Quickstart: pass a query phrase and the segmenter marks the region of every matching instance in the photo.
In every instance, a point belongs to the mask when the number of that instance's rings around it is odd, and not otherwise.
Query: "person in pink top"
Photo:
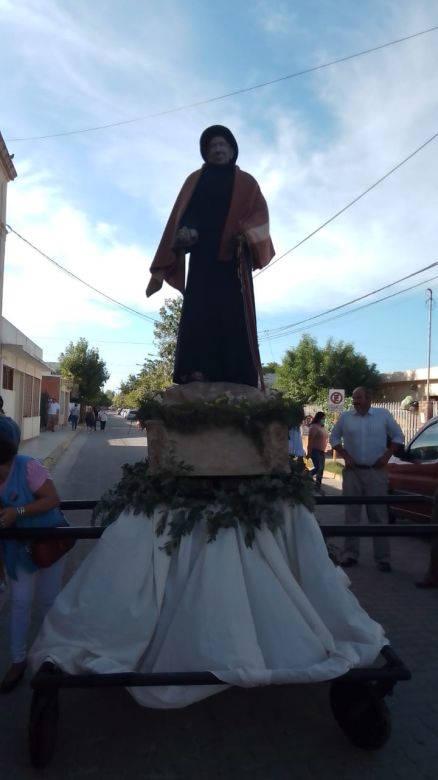
[[[17,455],[20,438],[20,429],[13,419],[0,415],[0,530],[6,530],[12,527],[25,528],[36,526],[52,527],[66,523],[59,509],[59,498],[47,469],[38,461],[28,456]],[[23,676],[26,668],[26,643],[35,586],[37,586],[40,607],[44,615],[53,603],[61,588],[65,559],[61,558],[46,568],[39,569],[32,559],[27,544],[20,540],[4,538],[0,540],[0,555],[8,576],[11,594],[10,639],[11,665],[0,685],[0,693],[8,693],[14,689]]]
[[[314,467],[310,473],[314,477],[317,488],[321,491],[321,486],[325,463],[325,452],[327,447],[328,437],[328,433],[325,428],[325,413],[319,410],[314,416],[309,429],[308,436],[307,457],[311,458]]]

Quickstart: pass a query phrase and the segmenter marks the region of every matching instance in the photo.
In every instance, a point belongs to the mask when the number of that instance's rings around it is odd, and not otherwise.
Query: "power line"
[[[314,320],[332,313],[358,302],[403,282],[438,265],[438,261],[437,261],[429,265],[390,283],[337,306],[320,313],[312,316],[300,321],[261,332],[261,336],[267,335],[272,336],[279,334],[284,331],[288,331],[301,325],[305,324]]]
[[[392,168],[375,182],[341,209],[319,226],[307,235],[291,248],[278,257],[271,261],[270,264],[261,269],[253,276],[255,280],[264,272],[272,268],[278,262],[295,250],[333,221],[375,188],[423,149],[438,137],[438,131],[404,159]]]
[[[120,307],[133,314],[153,323],[158,322],[155,318],[140,312],[115,299],[98,289],[75,274],[63,266],[45,253],[24,237],[14,229],[10,225],[6,224],[7,230],[15,235],[35,251],[65,273],[101,296]]]
[[[383,297],[375,301],[372,301],[345,312],[336,315],[312,324],[307,327],[312,328],[330,322],[357,312],[361,310],[390,299],[406,292],[408,292],[432,281],[438,279],[438,275],[422,281],[416,284]],[[268,340],[278,339],[288,335],[293,335],[304,331],[309,328],[305,327],[288,332],[270,335],[268,331],[265,337]],[[264,340],[262,337],[260,341]]]
[[[379,45],[319,65],[314,66],[280,77],[245,88],[238,89],[224,94],[142,116],[101,125],[38,136],[20,137],[6,139],[8,143],[12,142],[33,141],[82,134],[127,125],[205,105],[259,89],[314,72],[348,61],[415,38],[438,30],[438,25]]]
[[[437,132],[410,154],[340,210],[291,248],[253,275],[256,280],[259,275],[273,266],[277,262],[282,259],[300,246],[333,221],[412,158],[434,140],[438,137]],[[155,323],[157,319],[138,311],[102,292],[67,269],[45,253],[7,224],[6,228],[34,250],[62,271],[116,305],[142,318]],[[272,331],[265,331],[266,335],[280,332],[320,317],[327,313],[337,310],[363,299],[425,271],[438,263],[434,263],[399,280],[337,307],[321,314],[291,325],[283,326]]]
[[[93,339],[89,339],[90,343],[97,344],[102,344],[140,346],[152,346],[154,342],[145,342],[110,340]],[[67,341],[71,337],[51,336],[39,335],[35,335],[35,338],[41,340],[56,340],[64,342]]]

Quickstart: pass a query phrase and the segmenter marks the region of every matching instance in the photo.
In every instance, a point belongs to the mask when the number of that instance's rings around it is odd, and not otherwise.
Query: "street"
[[[387,701],[392,715],[393,736],[380,751],[366,753],[350,744],[335,722],[328,701],[329,683],[250,689],[233,689],[181,710],[147,710],[139,707],[124,689],[64,690],[60,695],[59,735],[54,760],[42,774],[46,779],[75,778],[179,780],[289,780],[292,776],[297,780],[388,780],[435,780],[438,769],[438,705],[436,699],[438,680],[438,591],[419,591],[412,583],[422,575],[427,561],[427,544],[423,539],[393,539],[393,574],[378,573],[373,564],[370,539],[363,539],[360,565],[351,571],[352,589],[370,615],[383,624],[393,646],[414,675],[412,681],[399,683]],[[146,456],[146,438],[135,427],[118,416],[110,415],[105,432],[79,433],[51,472],[62,499],[96,499],[119,479],[121,464],[138,460]],[[25,681],[13,693],[0,697],[0,723],[1,733],[0,772],[2,777],[35,778],[35,772],[29,763],[26,733],[30,703],[29,670]],[[0,659],[3,670],[8,665],[7,609],[0,613]],[[91,546],[100,542],[78,541],[68,560],[68,577]],[[319,507],[316,514],[320,522],[342,522],[342,511],[336,507]],[[90,520],[90,512],[68,512],[69,522],[85,526]],[[340,481],[324,480],[327,494],[340,490]],[[120,560],[120,566],[129,566],[129,561]]]

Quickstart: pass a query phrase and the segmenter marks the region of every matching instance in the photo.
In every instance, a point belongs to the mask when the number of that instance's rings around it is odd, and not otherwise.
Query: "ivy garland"
[[[287,428],[300,426],[304,416],[303,406],[299,402],[283,398],[280,394],[275,392],[264,402],[254,403],[243,397],[234,397],[227,392],[213,401],[192,401],[175,404],[164,404],[160,394],[150,397],[146,397],[141,401],[138,412],[138,418],[144,427],[146,420],[162,420],[168,428],[189,433],[210,427],[221,427],[230,426],[240,430],[251,438],[260,450],[263,446],[263,431],[269,423],[276,421],[286,424]]]
[[[214,542],[220,529],[240,526],[244,528],[246,546],[251,547],[255,537],[255,530],[265,525],[272,531],[282,526],[283,519],[275,504],[278,500],[284,500],[293,505],[302,504],[310,510],[314,507],[312,480],[299,464],[291,461],[290,472],[243,478],[215,478],[176,476],[173,469],[154,474],[148,473],[148,460],[142,460],[133,465],[125,464],[122,468],[122,478],[116,486],[104,494],[93,512],[93,522],[99,521],[103,527],[115,521],[124,510],[130,509],[136,514],[145,514],[152,517],[154,510],[161,509],[161,516],[156,531],[158,537],[168,531],[169,539],[162,547],[169,554],[179,546],[182,537],[191,533],[196,523],[202,519],[206,522],[207,542]],[[190,468],[178,463],[179,468],[189,473]]]

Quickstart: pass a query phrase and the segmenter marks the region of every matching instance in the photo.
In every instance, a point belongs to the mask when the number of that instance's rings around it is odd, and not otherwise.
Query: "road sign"
[[[328,410],[331,412],[340,412],[344,410],[345,393],[345,389],[330,389],[328,399]]]
[[[301,428],[301,434],[307,436],[308,434],[309,427],[311,424],[313,419],[313,415],[307,415],[304,419]]]

